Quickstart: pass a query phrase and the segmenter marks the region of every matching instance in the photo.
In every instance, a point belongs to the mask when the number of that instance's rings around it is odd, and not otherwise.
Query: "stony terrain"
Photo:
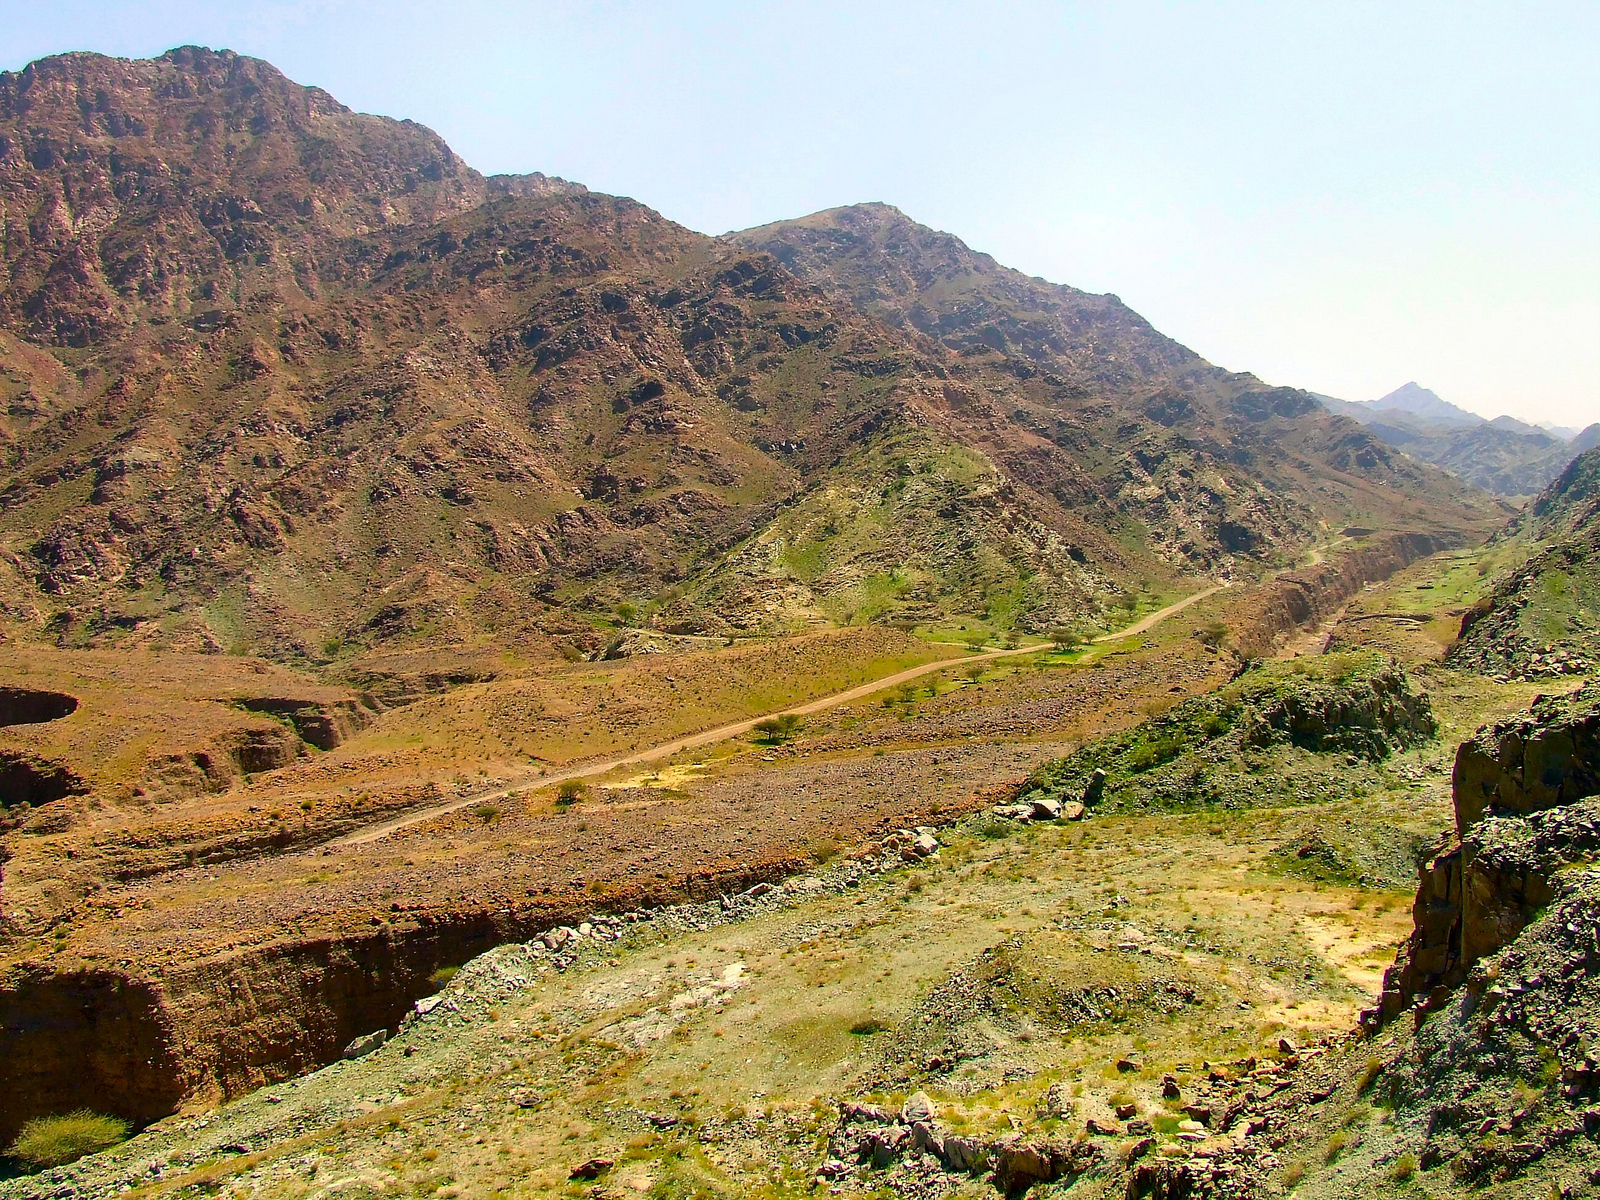
[[[1413,853],[1452,829],[1451,758],[1485,711],[1515,712],[1535,691],[1452,671],[1434,653],[1388,659],[1370,650],[1268,663],[1240,675],[1224,616],[1239,605],[1219,594],[1133,641],[945,676],[946,684],[815,718],[789,743],[664,765],[553,820],[624,835],[631,812],[677,820],[721,803],[796,817],[834,796],[820,865],[752,887],[730,875],[700,901],[584,892],[530,924],[484,931],[507,945],[471,962],[422,1002],[338,1030],[341,1046],[381,1025],[392,1034],[378,1050],[214,1108],[197,1102],[116,1150],[11,1186],[19,1194],[110,1194],[132,1183],[159,1194],[652,1194],[993,1194],[996,1186],[1069,1195],[1371,1195],[1399,1180],[1424,1195],[1512,1186],[1542,1197],[1549,1180],[1570,1183],[1581,1145],[1557,1140],[1538,1162],[1516,1166],[1529,1121],[1495,1064],[1480,1065],[1476,1118],[1511,1122],[1500,1158],[1428,1149],[1424,1111],[1396,1097],[1425,1049],[1408,1013],[1366,1040],[1357,1017],[1377,1000],[1391,952],[1412,926]],[[1243,804],[1133,801],[1122,782],[1131,752],[1224,711],[1239,755],[1264,754],[1262,777],[1240,772]],[[1459,573],[1490,587],[1452,554],[1419,562],[1361,598],[1373,607],[1427,596]],[[463,810],[446,834],[472,861],[539,828],[534,813],[481,820]],[[1072,777],[1087,755],[1106,764],[1106,797],[1080,816],[1027,782]],[[868,786],[894,780],[883,824],[845,826],[854,770]],[[373,944],[402,945],[407,913],[389,913]],[[1005,771],[1014,782],[996,797],[973,790]],[[1296,771],[1294,791],[1259,785],[1288,767]],[[460,868],[430,878],[429,893],[450,887]],[[1138,727],[1094,739],[1118,715]],[[905,808],[911,795],[933,799],[940,810]]]
[[[630,201],[543,176],[482,178],[427,129],[352,112],[263,63],[190,46],[144,62],[65,54],[0,76],[0,1143],[32,1119],[91,1107],[128,1120],[132,1139],[65,1167],[0,1180],[0,1195],[1369,1195],[1374,1181],[1477,1188],[1568,1181],[1573,1109],[1526,1111],[1547,1063],[1484,1066],[1444,1024],[1465,983],[1446,973],[1425,989],[1382,973],[1412,930],[1416,859],[1468,811],[1448,781],[1455,750],[1488,720],[1556,727],[1589,700],[1534,702],[1545,673],[1489,671],[1461,656],[1516,647],[1499,615],[1594,525],[1590,475],[1573,471],[1485,547],[1512,511],[1392,450],[1306,393],[1211,367],[1115,300],[1023,277],[893,209],[866,204],[713,240]],[[1461,854],[1541,872],[1587,837],[1584,799],[1558,787],[1560,812],[1461,827]],[[1483,1089],[1461,1104],[1551,1139],[1541,1162],[1449,1141],[1423,1163],[1416,1115],[1469,1071]],[[1517,947],[1497,948],[1527,982],[1520,997],[1555,977]],[[1574,947],[1530,913],[1539,963]],[[1593,636],[1593,607],[1579,597],[1563,619]],[[1587,978],[1567,972],[1563,1000],[1585,1004]]]

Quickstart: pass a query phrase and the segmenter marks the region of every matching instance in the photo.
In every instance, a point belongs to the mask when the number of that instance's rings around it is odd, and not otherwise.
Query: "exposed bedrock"
[[[1241,600],[1227,620],[1236,646],[1245,657],[1262,657],[1271,654],[1280,638],[1298,629],[1316,625],[1333,617],[1343,605],[1367,583],[1384,580],[1413,562],[1461,543],[1462,539],[1456,535],[1404,532],[1378,536],[1367,544],[1346,550],[1326,561],[1298,571],[1285,573]]]
[[[243,699],[237,703],[248,711],[284,718],[290,723],[301,740],[323,751],[334,749],[371,723],[371,714],[354,700],[327,702],[290,698],[263,697]]]
[[[1369,1014],[1369,1024],[1385,1020],[1417,1001],[1434,1008],[1468,977],[1474,965],[1509,945],[1557,895],[1557,874],[1572,864],[1600,856],[1600,683],[1591,682],[1571,694],[1538,698],[1528,712],[1484,728],[1458,748],[1453,783],[1458,834],[1421,865],[1412,934],[1386,978],[1379,1006]]]

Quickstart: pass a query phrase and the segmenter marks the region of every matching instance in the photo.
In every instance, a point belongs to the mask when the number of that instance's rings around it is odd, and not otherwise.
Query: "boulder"
[[[975,1138],[961,1135],[945,1136],[943,1141],[945,1166],[952,1171],[974,1173],[984,1171],[990,1163],[990,1150],[988,1144]]]
[[[369,1054],[382,1047],[387,1040],[388,1036],[387,1030],[381,1029],[355,1039],[345,1047],[342,1056],[345,1060],[353,1060]]]
[[[1091,775],[1088,783],[1081,797],[1082,803],[1086,806],[1094,806],[1102,797],[1107,779],[1107,774],[1104,769],[1096,768]]]
[[[918,858],[925,858],[930,857],[939,851],[940,845],[938,841],[931,833],[921,833],[916,836],[910,847],[910,852]]]
[[[1061,807],[1060,819],[1067,821],[1078,821],[1083,819],[1086,814],[1085,806],[1081,803],[1073,801],[1064,803]]]
[[[1063,804],[1054,798],[1043,797],[1032,801],[1030,815],[1036,820],[1057,820],[1063,815]]]
[[[935,1105],[929,1096],[919,1090],[911,1095],[902,1105],[900,1115],[901,1120],[908,1124],[930,1121],[935,1115]]]
[[[598,1157],[587,1161],[574,1168],[569,1174],[569,1180],[593,1180],[603,1173],[609,1170],[615,1165],[614,1160]]]

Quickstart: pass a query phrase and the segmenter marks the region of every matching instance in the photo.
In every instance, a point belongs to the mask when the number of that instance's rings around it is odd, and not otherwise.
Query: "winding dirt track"
[[[555,785],[565,781],[602,775],[618,768],[669,757],[683,751],[729,739],[751,731],[758,722],[783,713],[806,715],[858,699],[944,669],[1038,652],[1050,643],[1040,643],[926,663],[774,713],[765,713],[689,735],[626,755],[535,777],[501,789],[463,797],[375,824],[324,844],[330,848],[357,846],[375,842],[402,828],[472,806]],[[1166,618],[1230,585],[1218,584],[1193,594],[1146,617],[1124,629],[1095,639],[1099,644],[1145,632]]]

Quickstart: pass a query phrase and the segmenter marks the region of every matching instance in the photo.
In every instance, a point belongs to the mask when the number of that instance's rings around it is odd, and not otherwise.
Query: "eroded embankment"
[[[596,911],[598,901],[580,891],[519,902],[502,896],[482,905],[406,905],[366,930],[333,936],[290,938],[170,965],[147,975],[89,964],[60,970],[41,963],[17,965],[0,982],[0,1144],[31,1117],[86,1107],[114,1113],[141,1125],[168,1115],[186,1101],[229,1098],[330,1062],[354,1039],[380,1028],[393,1029],[416,1000],[436,990],[435,971],[460,964],[497,945],[526,940],[557,926],[576,925]],[[710,900],[811,868],[814,860],[797,849],[728,869],[708,869],[651,881],[605,896],[604,911],[621,912]],[[1015,792],[1022,780],[1011,780],[943,813],[950,820]]]
[[[1281,575],[1241,599],[1227,620],[1235,647],[1248,659],[1269,656],[1284,635],[1330,620],[1341,606],[1368,583],[1382,581],[1419,559],[1462,544],[1460,536],[1414,532],[1383,534],[1314,566]]]
[[[577,895],[566,902],[493,909],[482,907],[407,913],[366,933],[287,940],[185,963],[148,978],[98,965],[59,970],[39,964],[19,966],[0,982],[0,1143],[7,1142],[30,1117],[85,1107],[114,1113],[141,1125],[169,1114],[187,1099],[228,1098],[331,1062],[354,1038],[380,1028],[394,1028],[416,999],[437,989],[431,975],[507,942],[527,940],[543,930],[583,920],[594,908]],[[709,898],[792,873],[810,860],[794,859],[762,863],[760,867],[686,878],[627,898],[638,907]]]

